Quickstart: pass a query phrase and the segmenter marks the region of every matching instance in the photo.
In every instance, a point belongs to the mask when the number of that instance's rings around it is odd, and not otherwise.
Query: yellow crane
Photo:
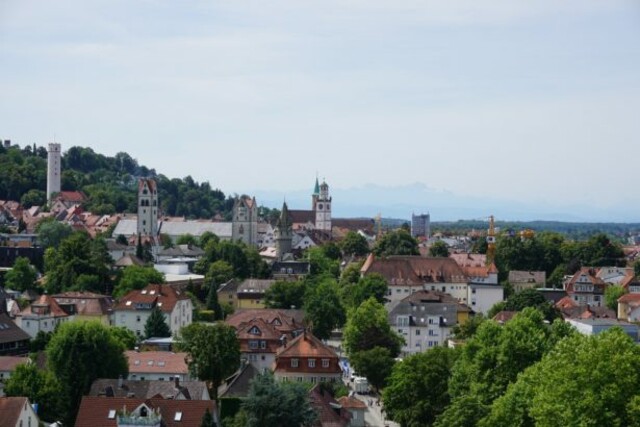
[[[496,237],[495,232],[495,224],[494,217],[492,214],[489,218],[489,227],[486,240],[487,242],[487,247],[486,260],[487,266],[494,262],[495,254]]]

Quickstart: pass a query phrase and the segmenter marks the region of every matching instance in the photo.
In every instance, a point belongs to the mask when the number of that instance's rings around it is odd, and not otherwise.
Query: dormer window
[[[256,326],[253,326],[249,332],[249,333],[253,335],[261,335],[261,333],[260,329]]]

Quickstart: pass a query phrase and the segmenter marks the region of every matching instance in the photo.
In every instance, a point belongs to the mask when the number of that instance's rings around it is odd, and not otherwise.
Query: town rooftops
[[[279,358],[284,357],[290,358],[295,357],[301,357],[336,358],[338,357],[334,350],[324,344],[320,340],[310,333],[306,332],[289,341],[290,343],[280,348],[275,356]]]
[[[189,296],[179,291],[168,285],[151,284],[140,290],[135,290],[130,292],[120,299],[114,310],[116,311],[129,310],[133,311],[138,310],[149,310],[156,306],[162,311],[166,313],[171,313],[178,301],[189,299]]]
[[[225,380],[224,384],[219,387],[218,394],[220,398],[227,397],[237,397],[242,398],[247,396],[250,388],[251,382],[259,373],[258,369],[248,362],[231,376]]]
[[[146,399],[116,397],[112,398],[85,396],[82,400],[75,423],[75,427],[114,427],[124,424],[117,422],[123,410],[130,413],[144,406],[146,411],[151,410],[160,415],[162,427],[200,427],[203,417],[208,409],[215,419],[216,410],[214,400],[198,400]]]
[[[438,257],[404,256],[391,256],[384,258],[378,258],[370,254],[361,269],[361,274],[379,273],[385,278],[390,286],[419,286],[425,283],[458,283],[467,282],[467,277],[460,266],[452,258]]]
[[[89,316],[100,316],[109,314],[113,307],[113,300],[109,296],[88,292],[67,292],[59,294],[53,295],[53,299],[61,306],[72,304],[77,308],[75,310],[78,315]]]
[[[509,271],[508,280],[510,284],[519,283],[531,283],[540,284],[544,285],[546,281],[546,271],[524,271],[512,270]]]
[[[129,373],[163,373],[188,374],[188,367],[186,361],[187,353],[179,353],[159,351],[147,351],[143,352],[133,351],[125,351],[125,355],[128,359],[129,369]]]
[[[19,425],[22,426],[22,421],[19,422],[20,417],[24,409],[30,403],[26,397],[0,397],[0,427],[15,427]],[[33,426],[38,425],[38,420],[33,420]]]
[[[303,329],[304,310],[268,309],[240,309],[227,317],[225,323],[237,329],[246,324],[254,319],[261,319],[267,323],[273,325],[276,329],[282,333],[291,334]]]
[[[208,397],[208,393],[206,383],[202,381],[138,381],[111,379],[98,379],[94,381],[88,394],[90,396],[121,397],[126,397],[143,399],[154,398],[195,400],[203,400],[203,396]]]
[[[13,372],[18,365],[31,363],[29,357],[9,356],[0,356],[0,372]]]
[[[267,279],[264,280],[260,279],[246,279],[238,285],[237,290],[238,295],[240,298],[240,294],[264,294],[276,281]]]
[[[68,317],[69,315],[66,311],[62,309],[57,301],[52,297],[46,294],[40,296],[37,300],[23,310],[19,315],[25,318],[29,318],[41,316],[62,317]]]

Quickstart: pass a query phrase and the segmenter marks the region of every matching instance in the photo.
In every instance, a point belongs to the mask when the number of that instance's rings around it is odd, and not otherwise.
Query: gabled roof
[[[149,190],[153,192],[157,190],[157,186],[156,181],[152,179],[140,178],[138,182],[138,192],[141,192],[146,184]]]
[[[84,202],[87,198],[85,194],[81,191],[60,191],[54,200],[59,200],[68,203],[80,203]]]
[[[387,281],[390,286],[396,285],[403,286],[417,286],[427,283],[458,283],[467,282],[467,278],[462,269],[453,259],[441,257],[401,256],[392,256],[384,258],[377,258],[372,254],[370,254],[361,269],[361,274],[380,273]]]
[[[161,351],[145,351],[141,352],[133,351],[125,351],[125,355],[128,359],[129,369],[129,373],[163,373],[188,374],[188,366],[186,361],[187,353],[177,353]]]
[[[146,264],[141,259],[134,255],[130,254],[126,254],[120,258],[115,262],[114,266],[117,267],[125,267],[134,265],[137,266],[143,266]]]
[[[276,354],[276,358],[287,357],[313,357],[336,358],[338,357],[334,350],[333,350],[309,332],[305,332],[292,340],[287,345],[280,348]]]
[[[518,312],[516,311],[511,311],[503,310],[499,312],[491,319],[498,322],[499,323],[505,323],[511,320],[514,316],[518,314]]]
[[[304,224],[308,223],[315,224],[315,212],[311,210],[289,210],[289,224]]]
[[[258,369],[249,363],[247,363],[243,366],[230,377],[226,379],[224,384],[218,389],[218,395],[220,398],[225,397],[234,397],[243,398],[248,395],[251,382],[259,373]]]
[[[131,397],[141,399],[149,399],[157,396],[166,399],[175,399],[200,400],[207,390],[206,382],[201,381],[184,381],[178,382],[177,388],[175,381],[151,381],[147,380],[143,381],[122,380],[122,387],[118,387],[119,379],[98,379],[94,381],[88,394],[90,396],[121,397]]]
[[[367,405],[363,402],[356,398],[355,397],[343,396],[338,399],[338,401],[343,408],[348,409],[366,409]]]
[[[189,296],[176,289],[169,285],[150,284],[141,290],[134,290],[122,297],[114,309],[114,311],[136,311],[136,304],[150,304],[153,306],[158,306],[160,310],[166,313],[171,313],[174,309],[178,301],[184,300],[188,300]]]
[[[26,405],[29,405],[29,400],[25,397],[0,397],[0,427],[18,427],[20,416]],[[33,420],[33,424],[34,426],[38,424],[38,420]]]
[[[80,315],[91,316],[100,316],[109,314],[113,308],[114,303],[110,296],[98,294],[90,292],[64,292],[66,293],[57,294],[52,297],[59,305],[74,304],[76,308],[76,313]]]
[[[464,267],[484,267],[486,264],[486,254],[464,253],[453,253],[448,256],[453,259],[459,266]]]
[[[272,286],[275,282],[275,280],[269,279],[246,279],[238,285],[237,290],[237,294],[244,293],[254,294],[258,293],[262,294]]]
[[[309,392],[310,403],[317,413],[317,418],[314,427],[348,427],[351,417],[350,413],[339,404],[328,392],[321,389],[320,385],[315,385]]]
[[[640,306],[640,294],[638,293],[628,293],[617,299],[618,303],[625,303],[629,305],[631,307],[636,307]]]
[[[227,317],[225,323],[237,329],[243,324],[245,324],[254,319],[261,319],[268,323],[273,325],[279,332],[290,334],[291,332],[303,329],[304,310],[266,309],[240,309]]]
[[[39,307],[48,307],[49,312],[45,315],[56,317],[67,317],[70,315],[63,310],[55,299],[55,298],[45,294],[40,296],[37,300],[20,312],[19,316],[26,316],[39,315],[33,311]]]
[[[117,413],[123,410],[132,411],[144,404],[151,409],[159,410],[162,417],[162,427],[200,427],[202,419],[207,409],[215,417],[216,412],[215,401],[159,399],[155,398],[150,399],[126,398],[117,397],[109,398],[90,396],[83,396],[75,423],[75,427],[114,427],[118,426]],[[110,413],[114,415],[110,418]]]
[[[508,279],[509,283],[513,284],[518,283],[527,283],[544,284],[546,281],[546,271],[525,271],[511,270],[509,272]]]

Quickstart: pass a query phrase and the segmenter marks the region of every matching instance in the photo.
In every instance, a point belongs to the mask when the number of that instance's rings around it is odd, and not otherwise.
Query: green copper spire
[[[320,188],[318,178],[317,176],[316,179],[315,184],[314,191],[313,195],[319,195],[320,193]]]

